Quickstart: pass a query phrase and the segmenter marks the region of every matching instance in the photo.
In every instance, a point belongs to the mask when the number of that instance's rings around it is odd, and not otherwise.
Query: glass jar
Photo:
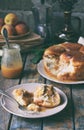
[[[22,60],[20,52],[20,46],[16,44],[10,44],[10,48],[9,49],[6,45],[4,46],[3,47],[3,53],[1,63],[1,71],[3,76],[7,78],[15,78],[19,77],[19,76],[21,73],[23,66]]]

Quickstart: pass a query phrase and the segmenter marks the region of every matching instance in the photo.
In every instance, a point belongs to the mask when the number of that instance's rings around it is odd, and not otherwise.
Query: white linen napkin
[[[78,40],[78,43],[84,45],[84,39],[81,35]]]

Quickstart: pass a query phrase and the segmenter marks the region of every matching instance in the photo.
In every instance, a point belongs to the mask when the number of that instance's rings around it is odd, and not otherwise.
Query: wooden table
[[[26,54],[28,53],[24,54],[23,53],[23,57],[24,67],[21,76],[17,79],[7,79],[3,77],[2,76],[0,71],[0,89],[6,90],[7,89],[15,85],[19,84],[35,82],[44,83],[49,83],[54,85],[60,89],[66,94],[68,99],[68,103],[65,109],[63,110],[59,113],[52,116],[38,119],[30,119],[21,117],[14,115],[11,114],[4,110],[0,104],[0,130],[84,130],[84,86],[83,84],[77,85],[66,85],[53,82],[48,80],[44,78],[38,73],[37,69],[37,65],[32,63],[31,64],[31,60],[33,56],[33,54],[32,53]]]

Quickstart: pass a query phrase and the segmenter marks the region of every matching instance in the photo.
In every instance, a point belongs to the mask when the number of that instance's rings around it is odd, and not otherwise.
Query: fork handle
[[[1,89],[0,88],[0,93],[8,98],[14,102],[18,104],[18,102],[11,96],[6,92]]]

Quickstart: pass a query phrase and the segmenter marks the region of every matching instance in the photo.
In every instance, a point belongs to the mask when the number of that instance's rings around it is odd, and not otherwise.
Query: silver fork
[[[15,103],[15,106],[16,104],[19,109],[31,114],[35,114],[36,113],[37,114],[39,112],[31,111],[27,110],[26,108],[18,103],[15,98],[14,98],[5,91],[4,91],[0,89],[0,93],[5,96],[9,99],[14,103]]]

